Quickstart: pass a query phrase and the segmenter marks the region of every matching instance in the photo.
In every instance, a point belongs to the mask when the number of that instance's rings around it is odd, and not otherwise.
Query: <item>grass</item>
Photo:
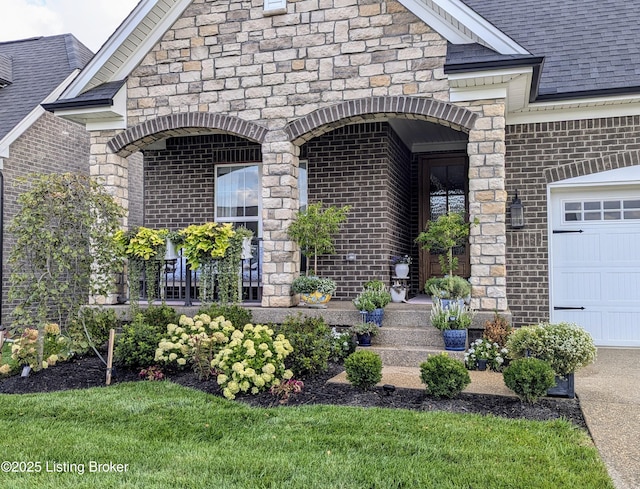
[[[166,382],[138,382],[87,390],[31,395],[0,395],[0,459],[9,461],[40,462],[41,472],[0,474],[3,488],[280,488],[564,488],[614,488],[586,432],[564,421],[546,422],[517,421],[474,415],[326,406],[264,409],[253,408]],[[128,464],[126,472],[89,473],[90,462]],[[54,462],[77,465],[68,472],[46,472],[65,465],[53,466]],[[80,475],[78,468],[83,465],[86,471]]]

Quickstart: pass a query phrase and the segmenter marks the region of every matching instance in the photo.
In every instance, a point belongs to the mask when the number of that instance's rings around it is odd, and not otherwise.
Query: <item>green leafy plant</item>
[[[354,386],[363,390],[367,390],[373,388],[382,378],[382,364],[380,356],[373,352],[366,350],[360,350],[353,353],[347,357],[344,364],[347,380]]]
[[[382,281],[378,280],[370,280],[364,284],[364,288],[365,292],[369,292],[371,300],[374,304],[375,308],[379,308],[384,309],[391,301],[391,295],[388,290],[386,285]]]
[[[293,376],[293,372],[285,367],[285,359],[294,350],[284,335],[274,333],[273,329],[266,326],[246,324],[242,329],[233,329],[228,336],[228,340],[211,361],[211,367],[218,372],[217,383],[222,389],[225,398],[234,399],[239,392],[256,394],[262,390],[278,385],[284,380],[290,380]],[[228,328],[224,327],[221,331],[228,332]]]
[[[506,386],[517,394],[520,399],[529,403],[534,403],[541,397],[545,395],[547,391],[555,385],[555,374],[551,366],[545,361],[535,358],[520,358],[515,360],[504,370],[503,375],[504,381]]]
[[[165,304],[160,306],[150,306],[145,309],[141,310],[141,313],[148,324],[164,329],[169,323],[175,323],[179,321],[180,316],[175,309]]]
[[[454,272],[458,265],[458,260],[453,253],[454,248],[465,244],[470,232],[470,223],[466,223],[462,213],[454,212],[449,212],[446,214],[439,216],[437,220],[428,222],[425,230],[419,234],[415,241],[422,246],[425,250],[432,251],[439,254],[439,261],[442,271],[448,275],[453,276]]]
[[[147,322],[143,314],[140,313],[135,316],[134,321],[127,325],[123,326],[123,331],[118,339],[114,354],[114,358],[116,363],[126,367],[135,368],[147,368],[155,363],[155,354],[158,343],[162,335],[166,328],[166,325],[152,325]]]
[[[314,292],[318,292],[323,295],[333,295],[336,290],[336,283],[332,279],[324,278],[314,275],[303,275],[305,276],[300,276],[295,279],[292,284],[292,290],[294,293],[307,294],[313,294]]]
[[[240,296],[239,292],[241,280],[241,263],[242,247],[244,239],[249,239],[253,236],[253,232],[244,227],[237,227],[229,238],[229,245],[223,257],[219,260],[216,274],[218,293],[218,303],[225,304],[238,303]]]
[[[92,346],[97,349],[103,347],[109,338],[109,333],[111,329],[117,329],[120,323],[114,310],[113,309],[86,307],[80,310],[77,317],[72,319],[68,327],[68,333],[72,343],[72,349],[77,353],[86,353]]]
[[[375,323],[371,322],[362,322],[355,325],[350,328],[350,332],[353,334],[369,334],[374,337],[379,331],[379,327]]]
[[[183,237],[183,253],[187,260],[187,263],[194,269],[198,269],[202,263],[210,260],[223,258],[230,244],[230,239],[235,233],[231,224],[229,223],[222,224],[214,222],[209,222],[201,225],[191,225],[179,232]]]
[[[115,258],[116,246],[113,237],[119,227],[124,211],[98,183],[86,176],[67,173],[63,174],[33,174],[19,181],[24,190],[18,198],[18,211],[8,228],[16,241],[9,258],[11,270],[9,299],[17,304],[14,310],[14,327],[37,325],[42,336],[45,323],[56,321],[65,332],[68,322],[86,302],[89,296],[105,296],[113,290],[113,275],[122,269]]]
[[[346,206],[339,208],[332,205],[324,209],[322,202],[319,202],[308,205],[306,209],[298,212],[295,219],[290,225],[287,231],[290,238],[300,246],[302,252],[305,256],[314,258],[314,264],[313,269],[318,270],[317,262],[318,256],[325,254],[330,254],[335,252],[335,246],[333,236],[338,233],[340,226],[346,219],[351,206]]]
[[[253,322],[251,310],[243,307],[237,304],[212,304],[205,307],[200,308],[198,312],[199,315],[206,314],[212,318],[216,318],[220,316],[231,322],[232,325],[236,328],[241,328],[245,325]]]
[[[471,292],[471,284],[465,279],[458,276],[447,276],[442,278],[431,278],[426,282],[425,287],[434,298],[443,299],[457,300],[466,298]]]
[[[32,328],[25,328],[19,338],[15,340],[11,348],[11,356],[18,366],[29,366],[35,371],[47,368],[54,365],[59,361],[63,361],[71,356],[70,339],[61,333],[59,325],[55,323],[47,323],[42,330],[42,334],[38,329]]]
[[[355,351],[356,345],[353,340],[353,335],[350,331],[344,332],[340,332],[334,327],[331,331],[331,347],[330,360],[337,362],[341,362],[348,356]]]
[[[299,314],[287,316],[282,324],[274,326],[275,330],[287,338],[293,349],[286,361],[287,368],[291,369],[296,378],[304,378],[326,370],[328,366],[328,360],[331,353],[331,330],[322,317],[310,317]]]
[[[436,398],[453,398],[460,394],[471,382],[469,374],[462,361],[450,357],[445,353],[429,356],[427,360],[420,365],[420,375],[422,383],[426,384],[427,391],[432,396]]]
[[[516,329],[509,335],[506,346],[512,359],[530,356],[546,361],[557,375],[563,377],[581,368],[594,362],[596,358],[596,349],[591,336],[587,331],[575,324],[567,323],[552,324],[548,322],[530,326],[526,326]]]
[[[466,329],[471,325],[473,318],[473,314],[468,306],[455,302],[446,307],[443,307],[440,301],[435,301],[431,308],[430,315],[431,324],[441,331],[453,329]]]
[[[506,348],[502,347],[497,343],[492,342],[485,338],[480,338],[471,343],[468,350],[465,353],[465,363],[468,369],[475,369],[478,365],[478,360],[486,360],[488,365],[491,370],[498,371],[502,370],[508,351]]]

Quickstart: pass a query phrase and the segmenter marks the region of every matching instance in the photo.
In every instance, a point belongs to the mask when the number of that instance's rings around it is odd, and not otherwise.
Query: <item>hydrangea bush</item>
[[[487,360],[487,366],[492,370],[497,371],[501,371],[505,361],[508,351],[506,348],[501,348],[497,342],[492,342],[484,337],[471,343],[465,355],[464,360],[468,369],[472,370],[477,368],[478,364],[478,360],[483,359]]]
[[[20,366],[28,365],[35,371],[47,368],[54,365],[59,361],[65,361],[70,355],[70,340],[66,336],[62,335],[59,325],[55,323],[48,323],[43,327],[42,363],[40,364],[38,360],[38,349],[39,333],[38,329],[32,328],[25,328],[20,336],[13,344],[11,349],[12,355],[12,359]]]

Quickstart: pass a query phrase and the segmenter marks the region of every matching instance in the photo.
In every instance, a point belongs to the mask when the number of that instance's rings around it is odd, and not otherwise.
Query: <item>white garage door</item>
[[[551,188],[551,227],[550,244],[551,284],[551,322],[575,322],[589,331],[598,346],[640,346],[640,188],[636,186],[618,186],[604,187]]]

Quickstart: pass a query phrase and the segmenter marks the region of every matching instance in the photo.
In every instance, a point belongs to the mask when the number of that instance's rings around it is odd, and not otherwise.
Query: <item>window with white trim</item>
[[[256,164],[249,165],[218,165],[214,168],[216,172],[215,193],[215,218],[217,222],[229,222],[235,225],[244,226],[253,231],[255,236],[261,236],[261,191],[260,166]]]
[[[640,198],[632,198],[630,199],[611,199],[580,201],[565,201],[563,207],[563,217],[565,222],[591,221],[609,221],[632,220],[640,220]]]

